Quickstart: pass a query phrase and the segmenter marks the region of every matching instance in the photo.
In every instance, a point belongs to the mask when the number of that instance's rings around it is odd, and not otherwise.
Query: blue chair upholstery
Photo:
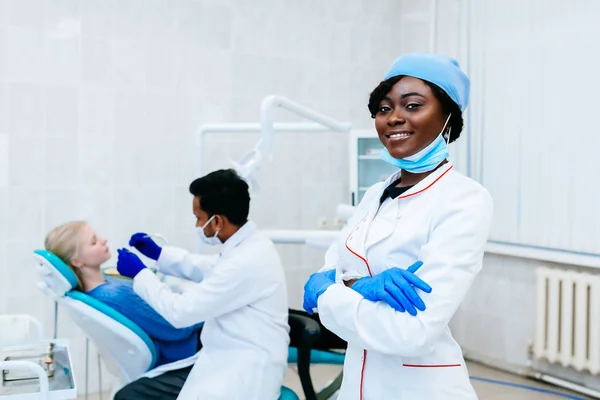
[[[53,296],[60,306],[95,344],[108,369],[118,380],[122,384],[128,383],[155,367],[158,357],[158,352],[151,338],[132,321],[110,307],[82,292],[77,290],[78,279],[71,269],[56,255],[46,250],[35,250],[34,254],[39,275],[43,281],[37,284],[45,293]]]
[[[298,396],[295,392],[288,388],[284,386],[281,388],[281,392],[279,400],[300,400]]]
[[[156,364],[158,358],[156,346],[147,334],[138,326],[133,322],[112,308],[82,292],[74,290],[65,294],[68,297],[77,300],[99,311],[123,325],[134,332],[148,347],[152,356],[152,362],[148,370],[152,369]]]
[[[134,332],[147,346],[152,356],[152,362],[148,370],[152,369],[156,364],[158,357],[156,346],[147,334],[133,322],[129,319],[110,307],[81,291],[75,289],[78,285],[78,279],[71,269],[58,257],[54,254],[46,250],[35,250],[34,253],[39,255],[49,261],[64,278],[68,281],[71,286],[71,290],[66,292],[65,296],[83,303],[109,317]]]
[[[311,364],[322,364],[339,365],[343,365],[345,358],[345,354],[337,352],[331,351],[326,351],[313,349],[311,352],[311,358],[310,360]],[[288,352],[288,363],[298,363],[298,349],[294,347],[289,347]]]

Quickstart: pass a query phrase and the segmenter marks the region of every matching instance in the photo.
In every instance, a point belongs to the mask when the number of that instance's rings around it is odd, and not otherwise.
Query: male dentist
[[[134,278],[134,290],[174,327],[186,327],[205,321],[201,336],[203,348],[199,351],[197,360],[185,382],[159,382],[160,376],[152,379],[143,378],[126,386],[117,393],[115,399],[141,399],[278,400],[287,364],[289,338],[287,290],[280,258],[271,240],[260,232],[254,222],[248,220],[250,201],[248,184],[232,170],[218,170],[193,181],[190,186],[198,236],[208,245],[222,245],[220,255],[196,255],[175,247],[160,247],[144,233],[135,233],[129,243],[143,254],[157,261],[157,268],[161,273],[186,279],[197,284],[186,286],[182,294],[176,294],[141,262],[135,254],[123,249],[119,250],[117,269],[121,275]]]

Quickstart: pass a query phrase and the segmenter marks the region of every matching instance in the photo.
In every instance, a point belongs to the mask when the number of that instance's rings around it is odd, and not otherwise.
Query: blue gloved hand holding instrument
[[[126,277],[130,278],[134,278],[142,270],[147,268],[137,255],[126,249],[122,248],[117,250],[118,254],[117,269],[120,275]]]
[[[157,261],[161,254],[162,248],[156,244],[148,234],[142,232],[138,232],[131,236],[129,243],[129,245],[137,249],[141,253],[145,256]]]

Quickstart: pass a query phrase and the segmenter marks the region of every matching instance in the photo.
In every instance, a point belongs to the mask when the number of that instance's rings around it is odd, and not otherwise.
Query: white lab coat
[[[481,268],[485,244],[489,234],[493,210],[492,200],[488,192],[476,182],[453,170],[449,162],[396,199],[388,199],[379,208],[379,199],[384,189],[399,177],[400,171],[392,176],[385,182],[376,184],[368,190],[341,236],[328,250],[324,270],[336,268],[336,284],[329,287],[318,299],[318,309],[321,321],[329,329],[348,342],[343,379],[339,400],[468,400],[477,398],[471,385],[460,347],[452,337],[448,324]],[[419,292],[428,309],[414,317],[406,313],[397,312],[385,303],[367,301],[357,292],[343,285],[343,280],[378,274],[392,267],[406,268],[419,259],[424,263],[416,274],[433,288],[430,294]]]
[[[159,272],[197,282],[194,286],[185,288],[183,293],[175,294],[149,270],[141,271],[134,280],[134,290],[171,324],[177,328],[190,326],[205,320],[201,336],[203,347],[178,399],[227,400],[278,400],[284,375],[287,369],[287,358],[289,341],[288,302],[284,272],[277,252],[271,240],[258,231],[255,224],[249,221],[222,246],[221,255],[205,256],[189,254],[186,250],[169,247],[163,248],[158,263]]]

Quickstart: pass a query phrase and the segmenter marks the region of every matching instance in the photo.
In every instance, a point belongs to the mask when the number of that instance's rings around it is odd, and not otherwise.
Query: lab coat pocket
[[[477,399],[470,383],[468,373],[463,361],[438,363],[434,363],[412,362],[405,359],[402,365],[403,388],[404,398],[409,399],[415,398],[414,394],[418,393],[420,398],[432,400],[466,400]]]

